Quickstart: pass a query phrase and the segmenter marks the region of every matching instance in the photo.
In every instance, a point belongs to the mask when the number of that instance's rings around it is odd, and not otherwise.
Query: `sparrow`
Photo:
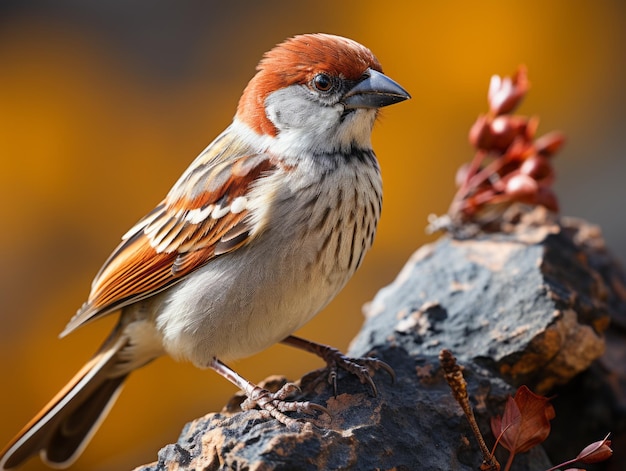
[[[38,452],[45,463],[56,468],[68,467],[77,459],[112,406],[130,372],[165,354],[217,372],[245,392],[248,406],[261,408],[265,416],[289,425],[297,420],[285,414],[293,411],[309,414],[327,410],[320,405],[286,400],[296,386],[288,385],[274,394],[251,383],[226,365],[228,361],[252,355],[280,341],[318,355],[330,365],[330,376],[336,388],[337,367],[353,373],[377,394],[371,375],[380,368],[394,375],[390,367],[376,358],[350,359],[336,349],[291,335],[333,299],[360,266],[366,252],[372,246],[382,206],[381,172],[371,145],[371,132],[380,108],[411,98],[401,86],[383,74],[380,63],[370,50],[349,38],[320,33],[292,36],[265,54],[241,97],[232,123],[192,162],[161,203],[128,231],[94,278],[89,297],[61,334],[61,338],[85,324],[119,311],[119,322],[94,356],[46,406],[19,433],[0,454],[0,469],[14,468]]]

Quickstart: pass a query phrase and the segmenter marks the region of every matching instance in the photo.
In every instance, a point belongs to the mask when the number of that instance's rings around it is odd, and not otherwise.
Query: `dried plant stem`
[[[481,466],[481,471],[499,471],[500,465],[488,448],[481,433],[475,418],[469,399],[467,391],[467,384],[463,376],[461,367],[457,364],[456,359],[448,349],[442,349],[439,355],[439,359],[445,378],[451,389],[453,396],[462,409],[468,421],[478,443],[483,455],[483,463]]]

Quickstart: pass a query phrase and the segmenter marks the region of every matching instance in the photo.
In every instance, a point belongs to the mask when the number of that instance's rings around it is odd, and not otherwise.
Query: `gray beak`
[[[342,101],[346,109],[365,108],[379,108],[400,102],[410,98],[410,94],[397,83],[383,74],[372,69],[367,69],[365,78],[356,85],[345,94]]]

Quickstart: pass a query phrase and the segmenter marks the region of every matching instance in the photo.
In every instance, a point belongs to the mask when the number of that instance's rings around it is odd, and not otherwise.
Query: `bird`
[[[129,374],[164,354],[215,371],[246,393],[248,406],[259,408],[268,420],[275,419],[287,425],[296,422],[291,413],[313,414],[327,411],[322,405],[288,400],[293,384],[272,393],[241,377],[226,363],[255,354],[279,342],[317,354],[327,362],[336,392],[337,368],[353,373],[376,394],[371,375],[381,368],[393,376],[393,369],[376,358],[352,359],[331,347],[292,335],[326,306],[353,276],[373,242],[382,207],[382,185],[379,165],[371,144],[371,133],[381,108],[411,98],[407,91],[383,73],[379,60],[368,48],[351,39],[322,32],[292,36],[265,53],[240,98],[232,122],[193,161],[154,210],[141,219],[126,234],[94,278],[88,299],[70,320],[60,338],[94,320],[119,312],[118,322],[97,352],[55,397],[17,435],[0,453],[0,469],[12,469],[37,454],[50,467],[66,468],[75,462],[109,411]]]

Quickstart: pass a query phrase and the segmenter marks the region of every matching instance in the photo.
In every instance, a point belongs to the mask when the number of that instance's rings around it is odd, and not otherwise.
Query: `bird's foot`
[[[334,394],[337,395],[337,382],[338,370],[342,369],[356,376],[362,384],[367,384],[375,398],[378,394],[378,390],[372,378],[376,371],[383,370],[387,372],[391,378],[392,382],[395,382],[395,372],[388,364],[378,359],[371,357],[352,358],[345,355],[335,348],[293,336],[289,336],[281,342],[310,352],[320,357],[326,362],[329,369],[328,382],[333,385]]]
[[[297,423],[298,419],[287,416],[285,412],[292,412],[303,413],[309,415],[314,415],[318,412],[329,414],[329,411],[324,407],[320,405],[306,401],[288,401],[287,398],[295,393],[300,392],[299,387],[292,383],[287,383],[275,392],[271,392],[256,385],[250,390],[246,392],[247,399],[241,403],[242,410],[250,410],[258,407],[266,418],[272,417],[287,426]]]

